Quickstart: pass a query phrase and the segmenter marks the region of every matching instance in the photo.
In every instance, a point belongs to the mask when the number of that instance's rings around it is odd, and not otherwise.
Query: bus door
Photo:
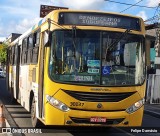
[[[41,35],[41,42],[40,51],[39,70],[39,77],[38,86],[39,84],[38,89],[39,87],[38,92],[38,103],[39,101],[38,105],[39,111],[39,116],[42,117],[42,111],[44,107],[43,106],[43,94],[44,80],[44,69],[45,71],[44,67],[45,69],[44,63],[45,65],[45,55],[46,57],[45,51],[46,47],[45,49],[46,35],[47,32],[42,32]]]

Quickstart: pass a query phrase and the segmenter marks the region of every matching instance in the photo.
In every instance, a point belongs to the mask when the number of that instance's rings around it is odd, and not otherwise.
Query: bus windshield
[[[59,82],[74,84],[111,86],[124,86],[142,84],[145,78],[145,55],[144,51],[143,36],[126,33],[124,36],[123,33],[117,32],[100,31],[78,30],[66,30],[58,30],[53,32],[52,33],[51,48],[49,64],[49,74],[52,80]]]

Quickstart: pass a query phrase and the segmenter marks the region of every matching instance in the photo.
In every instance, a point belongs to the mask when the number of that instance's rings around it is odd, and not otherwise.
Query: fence
[[[146,101],[150,103],[151,104],[160,104],[160,75],[153,74],[149,74],[147,86]]]

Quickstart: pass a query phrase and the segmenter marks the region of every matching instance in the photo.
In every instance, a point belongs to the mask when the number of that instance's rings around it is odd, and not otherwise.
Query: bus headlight
[[[144,105],[144,98],[138,101],[128,108],[127,107],[126,112],[130,114],[134,112],[140,108]]]
[[[48,102],[53,106],[56,108],[66,112],[70,110],[69,107],[60,101],[49,95],[46,95],[46,98],[47,102]]]

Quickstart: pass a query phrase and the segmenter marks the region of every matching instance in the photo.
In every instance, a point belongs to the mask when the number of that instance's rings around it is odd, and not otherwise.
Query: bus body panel
[[[29,97],[28,98],[30,91],[30,85],[28,81],[29,70],[29,66],[25,65],[27,66],[23,65],[24,66],[20,66],[20,86],[19,84],[20,88],[21,96],[21,102],[20,100],[22,106],[23,105],[29,112],[29,105],[28,101]]]
[[[88,111],[78,110],[74,110],[64,113],[59,110],[54,108],[54,107],[49,104],[46,104],[46,116],[49,117],[45,119],[45,125],[63,125],[80,126],[102,126],[102,124],[108,126],[141,126],[142,119],[143,115],[143,111],[144,107],[142,107],[137,111],[133,113],[130,115],[124,111],[120,112],[98,112]],[[90,122],[90,118],[92,117],[101,117],[106,118],[106,124],[100,123],[95,124]],[[116,119],[122,119],[122,121],[121,122],[116,124]],[[115,120],[114,124],[110,124],[108,123],[112,120]],[[71,121],[72,122],[71,124],[67,124],[67,121]],[[127,122],[128,120],[129,124],[125,125],[124,122]],[[75,120],[80,123],[76,123],[74,122]],[[74,118],[73,120],[70,118]]]

